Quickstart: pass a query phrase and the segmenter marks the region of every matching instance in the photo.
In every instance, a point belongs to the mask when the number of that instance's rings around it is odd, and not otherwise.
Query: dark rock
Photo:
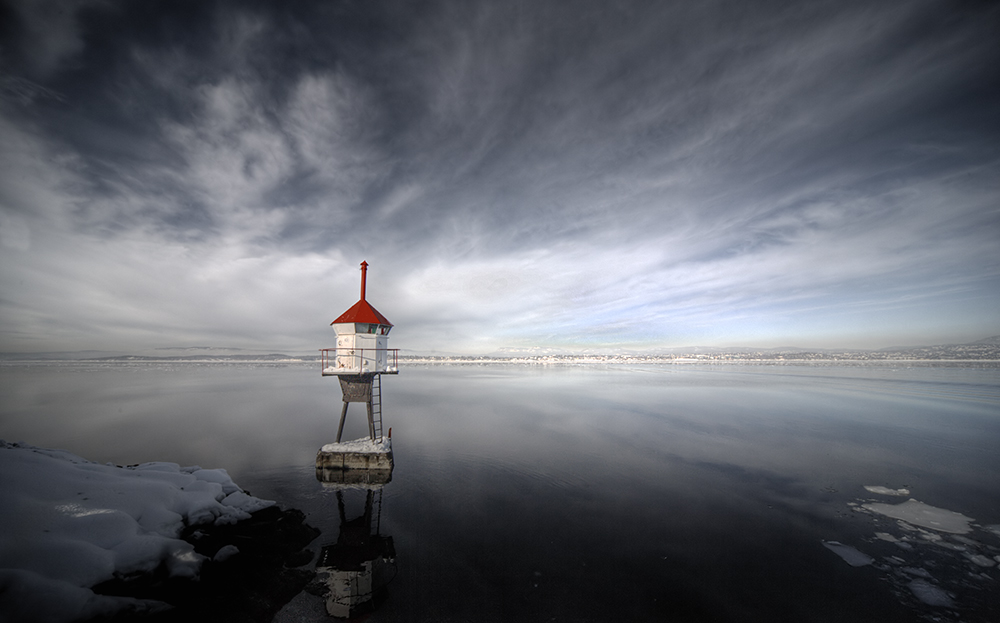
[[[198,580],[194,581],[167,577],[166,568],[136,577],[117,579],[92,587],[96,593],[162,601],[174,606],[170,611],[147,616],[125,615],[114,621],[144,621],[152,623],[169,623],[185,621],[242,622],[270,621],[276,613],[314,578],[315,572],[300,568],[312,561],[313,554],[303,548],[320,534],[319,530],[306,524],[304,514],[297,509],[283,510],[275,506],[251,514],[251,518],[232,525],[218,526],[194,526],[181,536],[193,545],[198,553],[207,557]],[[239,553],[220,561],[212,561],[220,549],[229,545],[238,547]]]

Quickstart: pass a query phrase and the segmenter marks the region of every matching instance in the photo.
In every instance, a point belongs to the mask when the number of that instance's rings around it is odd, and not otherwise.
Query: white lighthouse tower
[[[377,470],[392,469],[391,443],[383,436],[382,415],[381,380],[382,374],[398,374],[398,349],[388,349],[388,336],[393,324],[366,300],[367,262],[361,262],[361,299],[331,323],[336,331],[336,348],[320,349],[322,376],[338,376],[343,394],[343,403],[336,441],[323,447],[317,457],[317,474],[322,469],[326,475],[321,479],[328,480],[330,470],[373,469]],[[340,443],[350,402],[364,402],[367,408],[369,439]]]

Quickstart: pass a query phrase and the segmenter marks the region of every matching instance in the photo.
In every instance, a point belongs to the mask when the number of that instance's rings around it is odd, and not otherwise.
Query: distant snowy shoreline
[[[807,364],[886,365],[912,364],[919,365],[952,364],[974,364],[992,367],[1000,365],[1000,357],[950,357],[857,356],[823,354],[759,356],[728,353],[676,356],[610,355],[555,355],[512,357],[464,356],[399,356],[400,369],[410,365],[585,365],[589,364],[612,365],[656,364],[664,365],[707,364],[761,365]],[[90,365],[95,366],[126,366],[205,365],[263,367],[298,366],[311,367],[320,365],[321,358],[246,359],[208,358],[154,358],[129,357],[125,358],[79,359],[0,359],[0,366]]]
[[[898,346],[876,349],[779,347],[775,348],[692,346],[661,348],[595,348],[589,352],[581,349],[540,347],[504,348],[480,355],[414,350],[402,350],[399,355],[400,363],[546,364],[551,363],[700,363],[901,362],[971,362],[1000,363],[1000,335],[971,343],[922,346]],[[251,353],[241,349],[211,348],[181,349],[186,354],[176,354],[177,349],[158,349],[175,352],[170,356],[148,351],[144,354],[100,351],[46,352],[26,353],[0,352],[0,363],[64,362],[115,363],[241,364],[262,365],[313,364],[321,360],[318,351],[265,352]]]

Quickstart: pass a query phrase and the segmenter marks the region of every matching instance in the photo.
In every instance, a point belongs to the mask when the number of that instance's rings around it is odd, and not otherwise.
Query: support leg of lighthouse
[[[381,432],[381,412],[376,414],[373,405],[373,382],[377,374],[370,373],[357,375],[343,375],[339,377],[343,398],[343,404],[336,442],[341,443],[343,429],[349,404],[353,402],[365,402],[368,419],[369,436],[373,442],[380,441],[376,436],[375,416],[378,415],[379,423],[378,428]]]
[[[383,484],[391,478],[393,459],[390,440],[382,435],[381,408],[381,386],[379,373],[366,373],[355,375],[339,375],[343,397],[343,401],[336,442],[323,446],[317,454],[316,463],[317,478],[323,482]],[[353,402],[366,403],[369,437],[343,443],[342,438],[349,405]]]
[[[336,443],[340,443],[342,439],[343,427],[344,429],[349,402],[344,400],[336,439]]]

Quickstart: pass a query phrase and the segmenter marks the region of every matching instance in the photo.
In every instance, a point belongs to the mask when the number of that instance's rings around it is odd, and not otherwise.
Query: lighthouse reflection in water
[[[326,585],[326,610],[329,615],[341,618],[350,618],[374,610],[386,597],[388,584],[396,575],[395,550],[392,537],[380,534],[383,486],[379,484],[361,485],[325,484],[326,488],[333,489],[336,495],[340,524],[337,540],[323,547],[316,565],[318,576]]]

